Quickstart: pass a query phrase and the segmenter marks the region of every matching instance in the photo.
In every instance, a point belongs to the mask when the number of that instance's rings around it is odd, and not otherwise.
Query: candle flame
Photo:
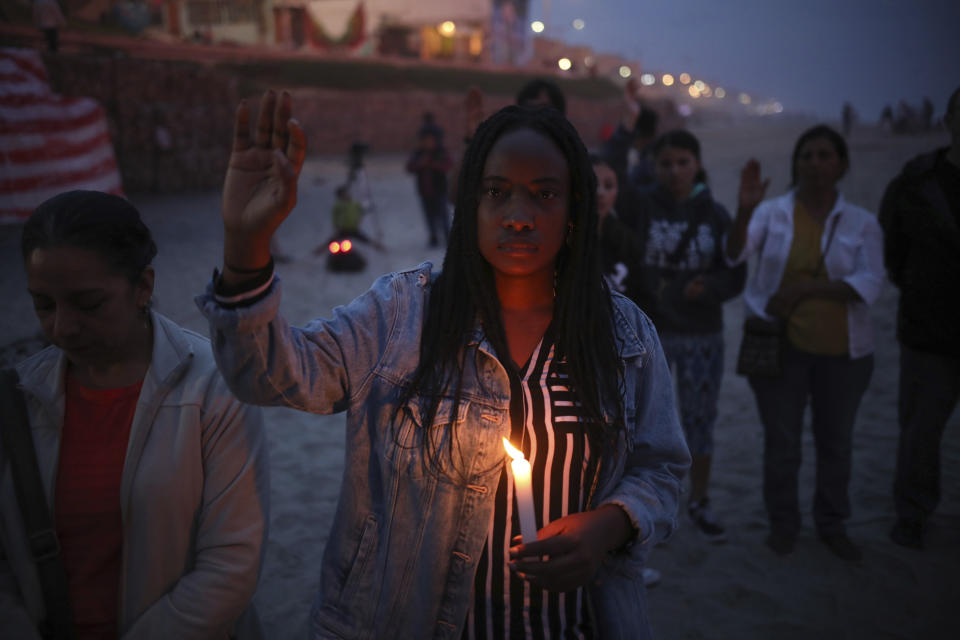
[[[524,456],[522,452],[514,447],[509,441],[506,437],[502,438],[505,450],[513,459],[518,460],[523,460]]]

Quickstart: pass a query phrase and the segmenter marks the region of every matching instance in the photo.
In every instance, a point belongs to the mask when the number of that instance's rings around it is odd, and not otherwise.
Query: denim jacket
[[[445,442],[457,424],[459,475],[444,455],[440,475],[424,470],[421,447],[425,400],[413,400],[397,410],[398,399],[418,364],[421,332],[431,283],[431,265],[427,262],[416,269],[384,276],[352,303],[334,310],[331,319],[317,319],[301,329],[290,327],[278,313],[281,283],[276,279],[266,297],[247,307],[228,309],[217,304],[210,284],[196,302],[209,320],[217,364],[231,389],[243,401],[264,405],[282,405],[316,413],[347,412],[345,466],[339,501],[323,559],[320,588],[311,611],[312,638],[460,638],[467,615],[476,568],[490,524],[499,474],[505,455],[500,437],[510,435],[508,375],[479,329],[468,342],[461,404],[453,416],[453,398],[442,398],[432,427]],[[629,432],[600,466],[593,505],[614,504],[623,507],[638,534],[633,543],[608,557],[589,591],[601,638],[647,638],[649,630],[641,571],[648,549],[675,530],[680,480],[691,460],[677,418],[670,375],[653,325],[631,301],[615,295],[615,327],[625,367],[624,407]]]

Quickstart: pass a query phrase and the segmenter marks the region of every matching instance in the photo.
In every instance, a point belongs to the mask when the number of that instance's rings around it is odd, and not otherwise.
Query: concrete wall
[[[167,192],[220,187],[231,143],[234,111],[241,96],[239,79],[202,64],[190,62],[146,60],[105,55],[60,55],[45,57],[54,90],[66,95],[85,95],[99,100],[106,110],[125,189],[129,192],[155,191]],[[345,154],[353,140],[368,142],[373,152],[407,152],[414,147],[422,113],[430,110],[447,133],[447,145],[454,154],[462,153],[465,128],[464,93],[417,91],[351,91],[314,88],[294,89],[294,111],[308,135],[308,153]],[[600,102],[568,97],[568,115],[589,147],[597,146],[602,126],[616,123],[621,108],[619,99]],[[488,115],[512,101],[512,96],[485,96],[485,111]],[[255,105],[258,96],[249,96]]]

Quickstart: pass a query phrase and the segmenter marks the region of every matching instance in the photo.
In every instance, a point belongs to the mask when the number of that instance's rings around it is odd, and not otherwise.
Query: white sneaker
[[[649,568],[643,568],[642,573],[645,587],[651,587],[656,586],[661,581],[661,572],[655,569]]]

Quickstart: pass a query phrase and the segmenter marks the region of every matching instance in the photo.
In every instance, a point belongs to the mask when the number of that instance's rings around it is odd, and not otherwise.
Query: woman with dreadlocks
[[[346,457],[340,498],[324,556],[320,587],[311,616],[311,637],[649,638],[642,570],[649,549],[675,529],[680,478],[689,464],[662,349],[650,322],[631,302],[605,288],[597,253],[595,178],[586,151],[572,126],[556,110],[507,107],[483,123],[465,153],[449,246],[439,275],[428,265],[382,277],[361,297],[300,329],[290,327],[278,313],[281,282],[272,270],[268,240],[293,207],[306,144],[301,128],[290,116],[290,96],[266,93],[253,139],[249,136],[249,109],[241,103],[223,200],[225,235],[224,267],[197,302],[209,320],[219,366],[237,397],[256,404],[289,406],[320,414],[347,410]],[[505,437],[531,462],[537,540],[522,544],[512,474],[505,470]]]

